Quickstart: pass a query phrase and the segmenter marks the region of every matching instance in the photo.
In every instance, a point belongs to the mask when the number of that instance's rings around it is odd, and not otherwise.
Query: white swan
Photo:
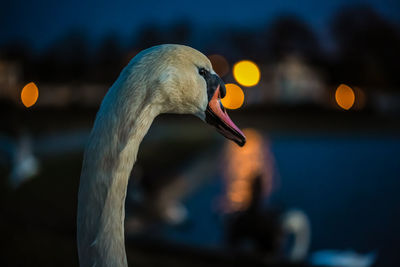
[[[168,113],[193,114],[216,127],[218,131],[241,146],[246,142],[243,134],[230,119],[220,102],[220,97],[225,95],[225,87],[223,82],[214,72],[210,62],[203,54],[192,48],[180,45],[160,45],[143,51],[133,58],[107,93],[98,112],[85,152],[80,181],[78,205],[77,227],[78,250],[80,265],[84,267],[127,266],[127,261],[124,242],[124,205],[129,175],[136,159],[138,149],[154,118],[161,113]]]

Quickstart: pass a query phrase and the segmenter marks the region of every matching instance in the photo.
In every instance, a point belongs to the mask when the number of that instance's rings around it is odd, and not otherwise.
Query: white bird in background
[[[8,165],[9,161],[11,164],[11,171],[9,175],[9,181],[11,186],[15,189],[28,181],[33,178],[37,175],[40,169],[40,163],[38,159],[34,153],[32,136],[26,131],[21,131],[18,135],[16,139],[11,138],[4,135],[0,135],[0,165]],[[2,153],[5,157],[1,157]]]
[[[223,82],[215,73],[208,58],[198,51],[190,47],[179,45],[160,45],[143,51],[133,58],[107,93],[98,112],[85,152],[81,175],[78,204],[77,231],[79,260],[82,267],[121,266],[127,266],[127,261],[124,242],[124,221],[125,213],[124,206],[129,176],[137,155],[139,145],[150,127],[155,117],[162,113],[193,114],[215,127],[221,133],[241,146],[245,144],[245,136],[240,130],[230,119],[220,101],[225,94],[225,87]]]

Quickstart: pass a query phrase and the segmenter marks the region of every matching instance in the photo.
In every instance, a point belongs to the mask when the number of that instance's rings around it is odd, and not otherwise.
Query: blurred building
[[[47,83],[43,84],[39,82],[36,83],[39,89],[39,98],[36,105],[43,107],[60,107],[72,105],[94,107],[98,106],[108,89],[108,86],[104,84],[90,83]],[[10,61],[0,61],[0,98],[17,102],[20,101],[20,94],[24,84],[22,73],[22,66],[18,62]]]
[[[323,74],[308,64],[299,56],[291,54],[276,62],[260,66],[262,78],[260,82],[257,86],[246,89],[246,101],[247,105],[267,103],[290,105],[298,105],[311,104],[319,106],[325,105],[329,99],[328,86],[324,80]]]
[[[286,104],[321,104],[325,101],[326,93],[326,87],[322,79],[321,74],[311,67],[306,64],[300,57],[293,55],[287,55],[282,61],[278,62],[275,66],[271,66],[272,72],[272,76],[270,81],[275,101]]]
[[[16,62],[10,61],[4,61],[0,60],[0,98],[3,98],[16,99],[18,95],[16,88],[18,88],[18,83],[20,82],[21,78],[21,69],[20,65]]]

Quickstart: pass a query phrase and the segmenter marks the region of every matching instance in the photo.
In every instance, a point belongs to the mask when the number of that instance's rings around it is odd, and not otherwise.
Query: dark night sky
[[[281,14],[294,14],[307,21],[321,36],[327,33],[329,20],[342,7],[347,5],[368,4],[379,13],[390,20],[400,24],[400,0],[337,0],[331,1],[311,0],[299,1],[291,0],[259,1],[255,0],[237,1],[218,1],[212,0],[190,1],[173,0],[163,1],[152,0],[132,1],[116,0],[112,1],[92,0],[66,0],[62,1],[48,0],[35,1],[29,0],[6,0],[0,9],[0,44],[19,39],[23,39],[30,42],[32,47],[43,48],[72,28],[82,28],[92,41],[114,31],[122,37],[131,39],[135,30],[147,23],[153,23],[159,25],[169,24],[178,20],[185,19],[191,22],[195,29],[207,30],[215,26],[225,27],[230,26],[241,26],[248,27],[261,26]]]

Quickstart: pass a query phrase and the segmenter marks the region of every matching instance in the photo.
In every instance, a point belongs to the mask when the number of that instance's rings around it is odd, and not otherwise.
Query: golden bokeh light
[[[27,84],[26,84],[22,90],[21,93],[21,100],[25,107],[29,108],[35,104],[37,100],[39,95],[39,91],[38,88],[35,83],[31,82]]]
[[[229,84],[225,84],[226,88],[226,93],[225,97],[221,99],[221,102],[224,107],[228,109],[236,109],[240,108],[243,104],[244,100],[244,94],[241,88],[237,85],[232,83],[227,83]]]
[[[240,84],[244,86],[249,87],[257,85],[260,80],[260,76],[261,76],[259,67],[253,62],[248,60],[243,60],[236,63],[233,68],[233,74],[236,81]]]
[[[335,99],[337,104],[342,108],[346,110],[348,110],[354,105],[355,101],[355,95],[354,90],[350,87],[344,84],[340,84],[336,90],[335,95]]]
[[[208,56],[208,57],[212,64],[212,66],[215,72],[221,77],[225,76],[229,71],[229,64],[227,60],[222,56],[217,54],[215,54]]]

